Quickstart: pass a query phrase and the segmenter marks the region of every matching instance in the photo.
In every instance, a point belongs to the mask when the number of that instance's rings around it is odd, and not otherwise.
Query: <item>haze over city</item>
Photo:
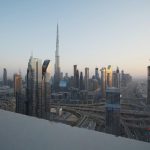
[[[23,75],[25,75],[29,58],[32,52],[34,57],[40,58],[43,60],[47,58],[51,60],[51,70],[53,75],[54,68],[56,44],[56,25],[59,24],[59,41],[60,65],[62,73],[68,72],[71,76],[73,72],[73,65],[77,63],[79,70],[84,70],[85,67],[89,67],[91,75],[96,67],[100,68],[111,64],[114,70],[118,66],[135,77],[146,77],[147,73],[146,67],[149,65],[150,47],[150,18],[149,20],[150,12],[150,1],[146,0],[106,1],[102,1],[96,0],[92,1],[88,0],[76,1],[69,0],[57,1],[46,1],[34,0],[22,1],[16,0],[0,1],[0,16],[1,20],[0,29],[0,42],[1,40],[0,49],[1,53],[0,66],[0,76],[2,76],[2,71],[4,67],[8,69],[8,76],[11,76],[20,69]]]
[[[0,149],[5,150],[35,149],[54,150],[96,150],[100,149],[107,150],[117,149],[140,150],[149,150],[150,144],[150,41],[150,0],[87,0],[25,0],[0,0],[0,50],[1,54],[0,61],[0,121]]]

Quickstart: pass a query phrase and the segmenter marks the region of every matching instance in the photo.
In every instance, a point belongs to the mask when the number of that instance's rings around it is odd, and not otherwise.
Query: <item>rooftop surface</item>
[[[45,120],[27,116],[6,111],[2,110],[0,110],[0,149],[3,150],[149,150],[150,148],[150,143],[143,142],[124,138],[120,137],[115,137],[115,136],[90,130],[73,127],[59,123],[52,122]]]

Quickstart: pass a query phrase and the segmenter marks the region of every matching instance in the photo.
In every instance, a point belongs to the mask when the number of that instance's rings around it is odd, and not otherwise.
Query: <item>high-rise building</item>
[[[112,67],[109,65],[106,69],[105,67],[101,69],[101,89],[102,97],[104,98],[106,95],[106,88],[108,87],[112,87]]]
[[[150,105],[150,66],[147,67],[148,73],[147,86],[147,104]]]
[[[99,77],[98,68],[95,68],[95,77],[98,81],[99,79]]]
[[[31,57],[29,60],[27,72],[27,92],[26,90],[27,98],[27,114],[32,116],[36,116],[42,118],[49,119],[48,117],[49,112],[50,90],[50,81],[49,83],[50,76],[47,72],[47,68],[48,66],[50,61],[49,60],[45,60],[42,66],[42,60],[39,60],[41,59]]]
[[[120,77],[119,68],[117,67],[116,71],[113,72],[113,87],[121,88],[120,87]]]
[[[14,74],[14,83],[13,81],[14,85],[14,95],[16,99],[16,112],[19,113],[25,114],[26,111],[25,102],[26,104],[25,91],[23,91],[22,86],[22,79],[21,74]]]
[[[106,83],[107,87],[112,87],[112,68],[110,64],[107,68],[106,73]]]
[[[124,73],[123,69],[121,72],[121,87],[126,87],[128,83],[130,83],[132,80],[132,76],[130,74]]]
[[[77,69],[76,74],[76,88],[79,88],[79,71]]]
[[[77,65],[75,65],[73,66],[74,72],[74,78],[73,76],[74,80],[74,84],[73,87],[75,88],[79,88],[79,72],[77,68]]]
[[[59,34],[58,23],[57,25],[57,29],[56,44],[55,59],[55,64],[54,79],[54,88],[57,92],[59,89],[60,75],[60,66],[59,62],[60,64],[59,55]]]
[[[74,81],[74,85],[72,86],[76,88],[77,85],[76,84],[76,75],[77,69],[77,65],[75,65],[73,66],[74,72],[74,77],[73,75]]]
[[[50,104],[51,90],[50,79],[50,75],[47,71],[48,65],[49,67],[50,60],[46,60],[43,62],[42,69],[42,91],[41,95],[42,95],[41,103],[40,105],[42,106],[38,106],[42,109],[40,109],[41,111],[40,115],[42,115],[39,117],[47,119],[51,118],[50,117]]]
[[[39,117],[38,110],[39,110],[38,103],[39,105],[39,100],[41,96],[41,89],[42,73],[42,60],[38,59],[39,58],[34,58],[31,56],[29,60],[27,72],[27,93],[26,91],[27,97],[27,115],[35,116]]]
[[[88,92],[89,88],[89,68],[87,66],[85,69],[85,90],[87,90]]]
[[[101,92],[103,99],[106,95],[106,68],[104,66],[101,70]]]
[[[83,74],[84,73],[80,72],[80,90],[83,90],[84,88],[84,87]]]
[[[5,67],[3,70],[3,85],[7,85],[7,71]]]
[[[14,95],[15,97],[17,93],[21,93],[22,85],[22,78],[20,74],[14,74]]]
[[[108,87],[106,90],[106,106],[105,104],[106,112],[106,132],[109,133],[117,135],[121,134],[120,133],[120,90],[118,88],[112,87]]]
[[[68,79],[68,73],[65,73],[65,77],[63,78]]]

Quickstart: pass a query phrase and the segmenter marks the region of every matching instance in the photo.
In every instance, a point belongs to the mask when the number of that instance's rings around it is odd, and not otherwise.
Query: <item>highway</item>
[[[120,117],[120,123],[124,130],[124,136],[130,138],[141,140],[143,140],[150,141],[150,138],[144,136],[146,129],[150,128],[150,112],[148,111],[144,111],[144,107],[137,104],[133,105],[135,104],[122,103],[124,104],[121,104]],[[76,105],[70,104],[62,104],[58,106],[59,105],[55,104],[51,105],[51,107],[58,108],[56,107],[62,108],[63,111],[71,113],[79,117],[77,124],[75,125],[82,128],[85,128],[95,130],[98,125],[99,127],[99,131],[105,131],[105,106],[104,102],[101,103],[95,104],[91,104],[85,105],[81,104]],[[132,110],[131,111],[131,106],[135,108]],[[139,109],[140,107],[140,111]]]

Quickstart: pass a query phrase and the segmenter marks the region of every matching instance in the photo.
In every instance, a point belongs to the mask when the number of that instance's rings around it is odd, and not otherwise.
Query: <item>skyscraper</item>
[[[147,83],[147,104],[150,105],[150,66],[147,67],[148,72]]]
[[[117,67],[116,71],[113,72],[113,87],[121,88],[120,87],[120,77],[119,68]]]
[[[77,69],[77,65],[75,65],[73,66],[74,72],[74,81],[73,85],[76,89],[76,75]]]
[[[117,135],[121,134],[120,133],[120,90],[118,88],[112,87],[108,87],[106,90],[106,106],[105,104],[106,112],[106,132]]]
[[[88,92],[89,88],[89,68],[87,66],[85,69],[85,90],[87,90]]]
[[[55,64],[54,79],[54,88],[57,92],[59,88],[60,76],[60,66],[59,62],[60,64],[59,59],[59,34],[58,23],[57,25],[57,31],[56,40],[56,44],[55,59]]]
[[[14,95],[15,97],[17,93],[21,93],[22,83],[22,79],[20,74],[14,74]]]
[[[98,68],[95,68],[95,77],[98,81],[99,79],[99,77]]]
[[[80,90],[83,90],[84,88],[83,75],[82,71],[81,73],[80,71]]]
[[[104,66],[101,70],[101,92],[103,99],[106,95],[106,68]]]
[[[41,117],[47,119],[51,118],[50,117],[50,104],[51,88],[49,80],[50,82],[50,75],[47,71],[48,65],[49,67],[50,60],[46,60],[43,62],[42,69],[42,84],[41,88],[42,86],[42,91],[41,96],[42,94],[41,99],[42,97],[41,103],[41,107],[40,105],[41,109]]]
[[[14,83],[13,81],[14,85],[14,95],[16,99],[16,112],[19,113],[25,114],[26,112],[26,108],[25,103],[26,105],[26,99],[25,92],[22,88],[22,79],[21,74],[14,74]]]
[[[77,69],[76,74],[76,88],[79,88],[79,71]]]
[[[102,97],[104,98],[106,95],[106,88],[108,87],[112,87],[112,68],[110,64],[106,69],[105,67],[101,69],[101,89]]]
[[[27,115],[35,116],[39,117],[38,110],[39,112],[39,107],[38,107],[40,96],[41,98],[41,88],[42,72],[42,60],[38,59],[39,58],[34,58],[31,56],[29,60],[27,72],[27,94],[26,92],[27,96]]]
[[[3,70],[3,85],[7,85],[7,71],[5,67]]]
[[[110,64],[107,68],[106,75],[106,83],[107,87],[112,87],[112,68]]]
[[[132,80],[132,76],[130,74],[126,73],[124,73],[123,69],[121,72],[120,79],[120,83],[122,88],[127,86],[129,82],[130,83]]]
[[[49,64],[49,60],[45,60],[42,66],[42,60],[41,60],[37,58],[30,57],[28,65],[27,74],[27,92],[26,90],[27,98],[27,114],[32,116],[36,116],[42,118],[49,119],[48,117],[49,112],[50,90],[50,85],[49,80],[50,78],[47,72],[47,68]]]

